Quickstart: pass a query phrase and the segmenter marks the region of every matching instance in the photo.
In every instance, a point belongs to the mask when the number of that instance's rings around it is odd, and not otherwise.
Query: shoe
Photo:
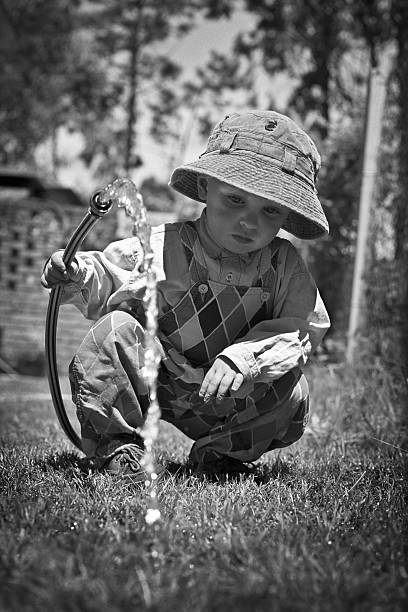
[[[192,468],[193,474],[212,477],[226,477],[231,476],[236,477],[242,474],[249,475],[256,473],[256,467],[252,464],[246,464],[234,458],[225,455],[211,462],[193,464]]]
[[[130,444],[125,447],[117,450],[115,454],[105,465],[103,469],[107,474],[130,477],[134,483],[149,481],[149,476],[145,469],[142,466],[142,461],[144,454],[144,449],[136,444]],[[164,467],[160,465],[156,465],[156,472],[157,478],[161,477],[165,471]]]
[[[107,474],[131,477],[133,482],[144,482],[149,478],[147,473],[142,466],[142,459],[144,454],[144,450],[136,444],[128,444],[126,447],[119,449],[111,459],[104,465],[104,470]]]

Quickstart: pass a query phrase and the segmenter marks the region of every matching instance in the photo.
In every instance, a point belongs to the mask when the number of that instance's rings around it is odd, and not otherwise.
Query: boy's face
[[[198,189],[201,197],[206,197],[207,207],[207,216],[208,228],[212,237],[218,245],[236,254],[246,254],[265,247],[274,238],[289,214],[289,210],[268,200],[222,182],[213,178],[200,176],[198,180]]]

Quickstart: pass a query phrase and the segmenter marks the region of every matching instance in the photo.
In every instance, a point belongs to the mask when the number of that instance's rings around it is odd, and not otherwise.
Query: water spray
[[[143,253],[143,261],[137,264],[140,273],[145,276],[146,289],[143,300],[146,320],[144,341],[145,353],[145,361],[142,374],[149,391],[150,402],[144,424],[140,431],[144,441],[145,449],[142,465],[148,477],[146,484],[149,490],[149,496],[150,500],[146,515],[146,522],[151,525],[160,519],[160,511],[158,507],[156,486],[155,485],[158,476],[155,465],[153,450],[154,444],[158,436],[160,413],[160,409],[157,398],[157,380],[161,357],[156,338],[158,313],[157,302],[157,285],[156,276],[153,266],[153,253],[150,242],[151,229],[146,217],[146,209],[144,205],[142,196],[132,181],[125,178],[119,178],[107,186],[100,195],[100,199],[107,203],[116,197],[118,206],[124,208],[126,215],[132,219],[132,234],[140,240]]]
[[[146,486],[149,492],[149,501],[145,519],[148,524],[155,524],[160,518],[160,511],[158,505],[156,483],[158,475],[155,464],[153,451],[159,428],[160,410],[157,398],[157,379],[160,362],[160,350],[156,339],[157,333],[157,288],[156,275],[153,268],[153,253],[150,242],[151,229],[146,216],[146,211],[141,194],[131,180],[124,178],[119,178],[92,196],[88,212],[72,236],[63,254],[63,260],[66,266],[71,263],[80,245],[90,230],[98,220],[110,211],[113,205],[124,208],[125,212],[132,220],[132,234],[139,239],[143,253],[143,261],[137,263],[139,273],[145,276],[146,290],[143,300],[145,312],[145,364],[142,372],[149,391],[150,402],[145,421],[140,433],[144,440],[145,448],[142,465],[147,475]],[[64,406],[59,382],[56,355],[56,337],[58,313],[62,295],[62,287],[57,287],[51,291],[46,322],[45,347],[49,384],[54,407],[61,426],[68,437],[77,448],[82,450],[80,439],[71,425]]]

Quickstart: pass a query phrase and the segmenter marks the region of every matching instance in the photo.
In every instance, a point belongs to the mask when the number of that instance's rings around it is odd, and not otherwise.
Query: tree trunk
[[[129,44],[130,53],[129,64],[129,72],[128,76],[129,92],[127,108],[126,136],[124,160],[124,169],[126,176],[132,168],[132,159],[134,155],[136,142],[137,101],[138,70],[139,50],[139,24],[141,20],[141,8],[137,7],[132,29],[128,32],[130,37]]]

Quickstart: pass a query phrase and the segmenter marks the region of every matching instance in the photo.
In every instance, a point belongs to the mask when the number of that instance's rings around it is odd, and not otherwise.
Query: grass
[[[260,478],[248,477],[236,481],[210,482],[175,470],[164,479],[158,492],[163,519],[156,527],[145,524],[146,493],[107,475],[81,472],[78,466],[79,455],[61,433],[49,401],[43,398],[47,388],[44,380],[25,378],[18,382],[1,378],[0,426],[2,445],[0,460],[0,611],[116,611],[123,610],[240,612],[273,611],[397,611],[405,609],[408,577],[405,561],[405,480],[407,444],[402,415],[406,390],[377,363],[350,371],[345,367],[311,366],[313,417],[304,439],[284,451],[271,453],[260,459]],[[164,423],[157,451],[163,460],[172,466],[185,463],[190,445],[189,440]]]

